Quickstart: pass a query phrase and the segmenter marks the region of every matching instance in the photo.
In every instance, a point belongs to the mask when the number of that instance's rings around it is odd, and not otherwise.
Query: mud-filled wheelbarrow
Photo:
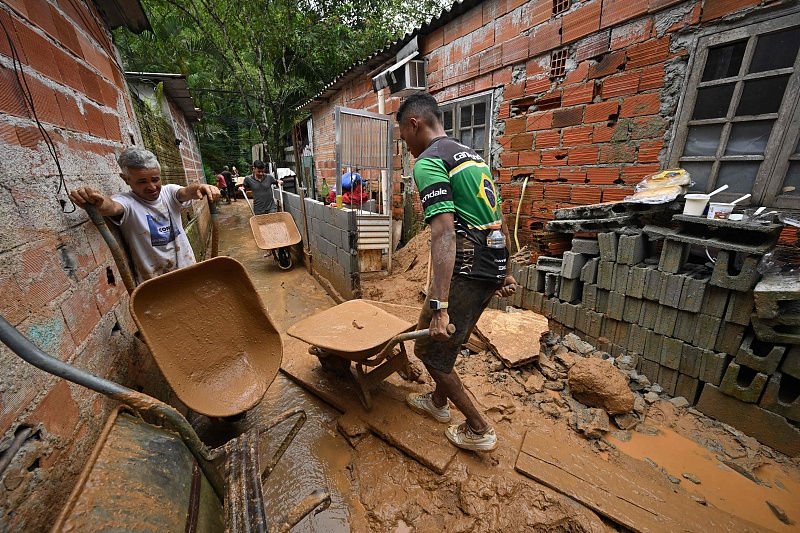
[[[301,241],[301,235],[290,213],[284,211],[260,215],[256,215],[246,195],[244,198],[253,215],[249,220],[254,239],[258,248],[271,253],[282,270],[289,270],[292,266],[291,252],[290,247],[297,244]]]
[[[406,368],[409,363],[404,342],[429,336],[429,329],[411,331],[416,326],[363,300],[350,300],[300,321],[289,328],[287,334],[311,345],[308,352],[317,357],[324,369],[349,374],[354,378],[359,399],[366,410],[372,408],[372,390],[393,373]],[[355,363],[356,375],[350,374],[351,362]],[[447,327],[451,334],[456,330],[452,324]]]

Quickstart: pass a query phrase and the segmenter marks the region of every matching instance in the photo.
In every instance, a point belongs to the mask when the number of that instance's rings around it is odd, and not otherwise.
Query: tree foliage
[[[206,164],[218,170],[221,165],[242,162],[249,158],[249,146],[264,141],[273,159],[282,160],[283,139],[297,117],[296,107],[311,97],[339,73],[439,13],[452,0],[144,0],[153,31],[136,36],[119,29],[114,35],[128,70],[148,72],[177,72],[185,75],[205,118],[197,128]]]

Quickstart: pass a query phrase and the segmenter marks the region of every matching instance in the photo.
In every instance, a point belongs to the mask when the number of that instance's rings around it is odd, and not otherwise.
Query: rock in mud
[[[567,369],[571,368],[575,362],[575,357],[573,353],[562,345],[555,350],[553,355],[556,361],[560,363]]]
[[[673,404],[676,408],[682,408],[686,407],[690,404],[689,403],[687,399],[681,396],[679,396],[669,400],[669,402]]]
[[[639,413],[637,414],[643,415],[647,411],[647,407],[644,398],[640,395],[636,395],[634,401],[634,412]]]
[[[548,382],[544,384],[544,388],[548,390],[556,391],[560,391],[564,390],[565,386],[563,382],[559,381],[548,381]]]
[[[609,417],[603,409],[595,408],[586,408],[573,411],[572,420],[576,430],[583,434],[588,438],[600,438],[605,433],[609,431]]]
[[[659,400],[659,396],[657,393],[650,391],[652,392],[648,392],[644,395],[644,399],[646,402],[651,404]]]
[[[524,384],[525,390],[530,393],[540,392],[543,390],[544,382],[544,377],[537,369],[533,369],[531,374],[526,380]]]
[[[639,422],[639,418],[633,414],[629,414],[625,414],[615,415],[613,419],[616,426],[623,430],[628,430],[634,428]]]
[[[682,473],[682,477],[697,485],[701,484],[701,482],[697,477],[690,473],[686,472]]]
[[[766,502],[768,506],[773,513],[779,520],[785,524],[789,525],[793,525],[795,522],[789,518],[785,511],[780,507],[773,503],[767,500]]]
[[[585,405],[603,408],[610,414],[619,414],[631,412],[634,406],[634,393],[629,389],[627,377],[609,363],[599,359],[578,359],[568,373],[568,383],[573,397]]]
[[[564,337],[562,342],[565,347],[572,351],[584,356],[594,351],[594,347],[590,344],[582,340],[576,335],[573,332]]]
[[[561,411],[556,404],[552,403],[542,403],[539,408],[546,414],[556,419],[561,418]]]

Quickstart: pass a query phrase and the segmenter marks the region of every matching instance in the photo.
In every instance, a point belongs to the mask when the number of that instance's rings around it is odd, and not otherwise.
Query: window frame
[[[746,23],[730,28],[718,28],[699,37],[695,45],[695,51],[688,65],[688,74],[679,103],[668,159],[670,166],[679,168],[684,161],[713,162],[710,176],[717,184],[719,179],[719,168],[722,161],[761,161],[760,166],[751,188],[752,197],[746,203],[780,208],[797,207],[799,197],[779,194],[788,171],[789,157],[793,152],[800,134],[800,52],[795,58],[795,62],[792,68],[775,69],[751,74],[743,73],[745,65],[749,66],[758,42],[757,36],[775,32],[793,27],[800,27],[797,16],[800,12],[797,7],[780,13],[770,13],[763,17],[749,19]],[[790,73],[781,104],[777,113],[736,117],[735,113],[741,98],[745,80],[770,78],[781,74]],[[724,154],[733,124],[740,122],[753,122],[757,120],[774,120],[769,138],[762,155],[744,155],[733,156]],[[702,82],[709,50],[715,47],[746,40],[746,46],[739,73],[733,76],[710,81]],[[706,87],[726,84],[735,82],[731,104],[725,117],[713,119],[692,119],[700,86]],[[705,124],[722,124],[722,130],[716,154],[712,156],[683,156],[690,126],[699,126]],[[714,198],[719,201],[728,201],[738,198],[742,194],[722,192]],[[709,185],[706,192],[716,188]]]
[[[442,115],[442,121],[444,125],[444,113],[448,111],[453,111],[453,126],[452,130],[445,129],[446,133],[461,142],[460,135],[461,128],[460,124],[461,116],[461,108],[478,103],[483,103],[486,105],[485,118],[485,131],[483,152],[482,156],[487,165],[490,165],[491,149],[493,134],[493,105],[494,101],[493,92],[492,90],[477,94],[451,100],[439,104],[439,108]],[[470,127],[464,129],[470,129],[474,130],[474,124]]]

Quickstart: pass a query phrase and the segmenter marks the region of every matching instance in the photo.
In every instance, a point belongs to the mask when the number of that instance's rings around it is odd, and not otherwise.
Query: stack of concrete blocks
[[[309,225],[309,233],[308,238],[313,268],[316,273],[327,280],[336,291],[344,298],[359,297],[360,286],[357,245],[356,211],[348,209],[335,209],[316,200],[305,198],[306,215]],[[299,195],[283,191],[285,210],[291,214],[303,239],[305,239],[305,230]]]
[[[664,239],[660,247],[638,228],[596,234],[598,239],[574,238],[571,249],[560,258],[539,257],[535,265],[512,265],[512,272],[521,288],[511,299],[494,298],[490,306],[503,309],[508,305],[532,310],[550,318],[551,330],[561,334],[572,332],[614,357],[629,355],[636,363],[636,369],[673,396],[682,396],[706,413],[740,429],[786,454],[800,454],[800,432],[790,424],[800,422],[800,381],[800,283],[797,276],[777,289],[774,283],[757,292],[757,299],[771,302],[755,308],[754,289],[759,280],[758,255],[736,256],[735,252],[720,250],[714,267],[687,263],[690,244]],[[746,424],[737,413],[745,408],[759,424]]]

